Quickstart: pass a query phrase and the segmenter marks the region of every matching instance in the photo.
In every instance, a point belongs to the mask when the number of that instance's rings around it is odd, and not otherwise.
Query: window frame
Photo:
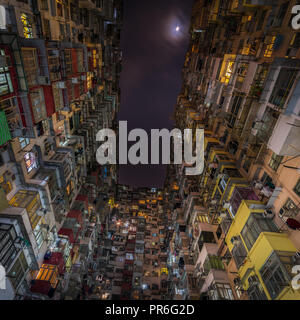
[[[284,157],[284,156],[277,155],[277,154],[273,152],[270,159],[268,164],[270,168],[276,172],[277,172],[278,168],[279,168]]]
[[[299,178],[294,188],[293,189],[294,193],[299,197],[300,197],[300,178]]]

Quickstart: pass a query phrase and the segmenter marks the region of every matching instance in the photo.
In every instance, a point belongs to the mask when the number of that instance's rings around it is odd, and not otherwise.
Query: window
[[[93,73],[89,72],[88,72],[87,77],[87,90],[90,90],[92,88],[93,78]]]
[[[216,243],[215,238],[213,232],[203,231],[201,232],[198,242],[199,250],[200,252],[202,248],[204,243]]]
[[[48,10],[48,0],[41,0],[40,3],[40,9],[43,10]]]
[[[272,26],[275,27],[280,27],[282,24],[286,14],[289,4],[289,2],[285,2],[287,3],[282,4],[279,9],[276,17],[273,22]]]
[[[34,235],[39,249],[41,247],[44,241],[44,235],[45,231],[43,229],[39,223],[34,230]]]
[[[12,188],[11,182],[7,177],[6,172],[4,175],[0,176],[0,186],[4,191],[6,195],[11,192]]]
[[[249,251],[250,251],[252,247],[261,233],[262,232],[277,232],[278,230],[275,224],[270,220],[264,218],[262,214],[252,213],[249,217],[241,233],[241,234],[246,245]]]
[[[268,299],[265,293],[261,284],[260,284],[257,276],[251,276],[256,278],[254,279],[258,279],[257,280],[255,284],[251,284],[248,289],[247,291],[248,297],[249,295],[250,300],[268,300]]]
[[[280,156],[275,153],[273,153],[269,162],[269,167],[273,169],[276,172],[278,169],[283,159],[283,156]]]
[[[264,57],[270,58],[272,56],[274,48],[274,45],[276,40],[276,36],[275,36],[270,39],[269,40],[266,47],[264,54]]]
[[[63,9],[62,0],[56,0],[57,6],[57,15],[61,17],[63,16]]]
[[[293,190],[294,190],[294,191],[300,198],[300,179],[299,179],[296,185]]]
[[[230,80],[233,70],[234,61],[229,61],[227,67],[224,78],[222,80],[224,81],[221,81],[226,83],[224,84],[228,84]]]
[[[59,25],[61,38],[65,38],[65,29],[64,24],[62,24],[60,23]]]
[[[261,276],[266,287],[272,299],[276,299],[276,298],[284,288],[284,287],[289,285],[290,281],[290,277],[287,271],[283,265],[275,252],[273,252],[260,271]]]
[[[203,267],[206,273],[208,274],[208,272],[212,269],[221,270],[225,270],[225,268],[220,257],[218,256],[212,255],[208,255],[203,265]]]
[[[19,141],[21,149],[23,149],[28,145],[30,144],[30,140],[29,138],[25,138],[21,137],[23,138],[19,138]]]
[[[237,241],[237,244],[235,244],[231,252],[237,267],[238,268],[242,265],[244,261],[247,256],[247,252],[245,246],[244,248],[243,242],[242,242],[240,237],[238,237],[239,239],[239,241]]]
[[[0,68],[0,96],[8,94],[13,92],[14,91],[12,83],[8,66],[6,66]],[[4,50],[0,50],[0,56],[4,56],[5,58],[5,52]]]
[[[261,30],[263,25],[265,21],[266,13],[267,15],[267,10],[263,10],[265,11],[261,11],[260,17],[257,25],[256,31],[257,31]]]
[[[56,87],[55,84],[52,84],[52,89],[54,100],[55,106],[55,110],[58,111],[62,109],[64,107],[63,100],[62,90],[61,89]]]
[[[50,21],[47,19],[43,19],[44,30],[43,28],[44,38],[47,40],[51,40],[51,34]]]
[[[27,153],[26,153],[24,157],[26,168],[28,173],[32,171],[35,168],[37,168],[37,163],[34,153],[30,152],[29,152]]]
[[[24,66],[26,77],[27,82],[29,87],[32,86],[36,86],[37,84],[38,67],[37,60],[36,49],[30,48],[22,48],[22,54],[24,65]]]
[[[44,97],[42,88],[40,88],[30,92],[30,96],[32,107],[32,109],[35,121],[37,123],[47,118],[46,110],[45,105]]]
[[[279,108],[283,108],[287,98],[294,83],[298,71],[294,70],[286,69],[282,69],[279,74],[269,101],[272,104],[279,107]]]
[[[239,110],[243,100],[242,96],[238,95],[235,95],[233,101],[233,103],[231,107],[231,114],[228,125],[229,125],[229,127],[233,128],[237,118]]]
[[[212,300],[234,300],[234,297],[231,288],[229,284],[225,284],[217,283],[218,284],[214,284],[212,289],[209,290],[209,294],[210,294]]]
[[[96,68],[97,66],[97,52],[98,51],[94,50],[93,49],[92,54],[93,68]]]
[[[64,52],[65,71],[67,76],[71,75],[72,73],[72,57],[71,50],[69,49],[65,49]]]
[[[18,252],[18,250],[15,246],[14,243],[17,237],[15,230],[13,226],[8,224],[0,224],[0,263],[7,269],[10,267]]]
[[[23,34],[25,38],[33,38],[33,34],[32,25],[30,20],[31,20],[27,14],[23,13],[21,15],[21,21],[23,25]]]
[[[28,264],[26,260],[25,256],[23,252],[22,251],[19,257],[9,272],[9,277],[12,284],[15,289],[17,288],[20,282],[25,275],[28,268]]]
[[[270,185],[268,184],[273,184],[272,178],[265,172],[264,171],[263,177],[262,175],[261,181],[263,184]]]
[[[289,217],[294,218],[298,215],[299,209],[295,203],[289,197],[286,202],[282,208],[280,209],[279,214],[280,217]]]
[[[244,161],[243,168],[246,172],[249,172],[250,166],[251,168],[252,160],[248,158]]]
[[[81,49],[77,49],[77,62],[78,72],[83,72],[85,71],[84,68],[83,51],[82,49]]]

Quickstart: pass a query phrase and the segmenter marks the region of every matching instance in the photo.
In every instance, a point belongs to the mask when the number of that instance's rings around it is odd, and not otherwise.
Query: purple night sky
[[[188,31],[193,0],[124,0],[124,24],[121,39],[123,54],[123,61],[121,79],[121,105],[118,119],[128,121],[128,131],[135,128],[142,128],[146,130],[150,140],[150,129],[171,129],[173,125],[171,118],[181,86],[181,71],[184,61],[189,38]],[[133,186],[145,186],[162,187],[165,176],[166,166],[160,165],[119,165],[119,183],[129,184]]]

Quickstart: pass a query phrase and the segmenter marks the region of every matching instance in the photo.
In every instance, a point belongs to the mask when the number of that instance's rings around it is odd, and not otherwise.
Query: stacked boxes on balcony
[[[80,285],[84,286],[83,274],[87,273],[93,263],[93,254],[98,228],[103,217],[96,208],[105,207],[106,202],[97,203],[99,192],[112,189],[116,182],[116,166],[105,167],[106,181],[103,177],[104,168],[97,168],[95,156],[98,145],[95,134],[102,128],[113,128],[120,101],[119,79],[121,66],[120,33],[122,25],[122,1],[40,0],[26,1],[2,1],[1,6],[7,18],[0,32],[0,70],[1,74],[0,107],[1,134],[0,141],[1,242],[0,263],[5,266],[6,274],[17,273],[7,277],[7,290],[1,291],[0,298],[11,299],[15,298],[70,299],[78,298],[73,282],[79,263],[81,267]]]
[[[175,109],[176,128],[203,128],[205,133],[204,146],[205,169],[201,175],[192,177],[184,174],[184,166],[173,165],[169,166],[164,190],[166,202],[170,209],[173,222],[168,265],[178,277],[169,288],[170,299],[233,299],[299,300],[299,290],[294,290],[291,282],[294,276],[291,268],[299,263],[300,239],[299,234],[300,172],[299,144],[300,140],[298,88],[299,84],[300,32],[291,28],[292,8],[297,1],[213,1],[195,0],[190,28],[191,38],[183,69],[183,84]]]

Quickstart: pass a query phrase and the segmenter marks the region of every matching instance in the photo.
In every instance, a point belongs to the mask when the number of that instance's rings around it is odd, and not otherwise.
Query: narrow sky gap
[[[119,120],[128,120],[128,131],[135,128],[142,128],[146,130],[150,139],[150,129],[161,128],[171,129],[173,125],[171,118],[181,85],[181,73],[189,38],[188,31],[193,0],[142,0],[124,0],[124,24],[121,42],[123,53],[123,61],[121,79],[121,103]],[[166,167],[162,165],[120,165],[119,182],[135,186],[161,187],[164,180]]]

